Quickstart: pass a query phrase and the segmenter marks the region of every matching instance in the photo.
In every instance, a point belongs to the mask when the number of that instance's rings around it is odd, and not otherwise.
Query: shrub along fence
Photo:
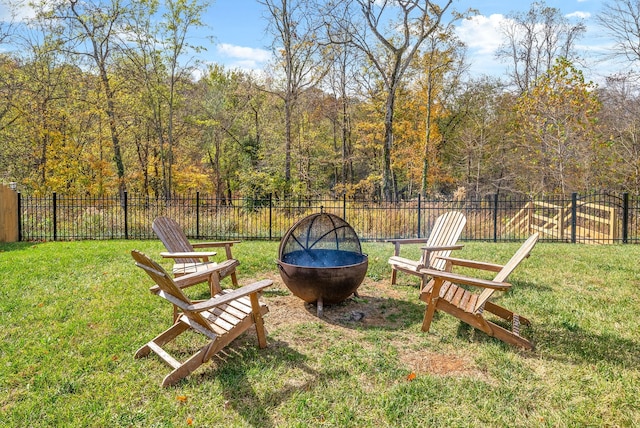
[[[156,199],[138,195],[128,195],[96,198],[54,194],[43,196],[18,194],[19,239],[23,241],[101,239],[156,239],[151,227],[153,219],[159,216],[170,216],[180,223],[190,238],[222,240],[233,239],[279,240],[294,223],[312,213],[323,211],[338,215],[347,221],[363,241],[381,241],[385,239],[427,237],[436,217],[449,210],[459,210],[467,216],[467,223],[461,240],[506,241],[522,240],[534,232],[540,232],[542,240],[558,242],[611,243],[638,243],[640,239],[640,227],[638,223],[639,199],[626,194],[614,194],[604,193],[582,196],[574,194],[567,198],[522,199],[492,195],[479,199],[445,200],[426,200],[421,198],[399,202],[363,201],[343,197],[334,199],[281,199],[270,197],[263,199],[230,199],[219,200],[197,192],[193,194],[166,199]]]

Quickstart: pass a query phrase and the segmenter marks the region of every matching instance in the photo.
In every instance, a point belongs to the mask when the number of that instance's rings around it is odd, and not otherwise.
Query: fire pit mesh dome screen
[[[323,305],[341,302],[355,292],[365,277],[368,265],[368,257],[362,251],[359,239],[349,224],[338,216],[325,213],[321,213],[308,216],[298,221],[284,236],[280,243],[278,263],[282,280],[293,294],[309,303],[317,302],[317,314],[321,317]]]
[[[299,266],[328,267],[346,266],[356,264],[362,261],[362,251],[359,239],[352,227],[343,219],[332,214],[324,213],[318,213],[306,217],[297,222],[285,235],[280,243],[279,256],[280,260],[286,263]]]

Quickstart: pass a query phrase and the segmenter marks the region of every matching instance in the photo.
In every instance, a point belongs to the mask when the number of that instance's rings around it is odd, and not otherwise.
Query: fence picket
[[[395,202],[350,200],[343,196],[333,199],[304,199],[284,200],[270,195],[263,199],[216,199],[197,192],[193,194],[166,199],[124,193],[123,200],[118,196],[99,198],[62,196],[54,193],[50,196],[21,195],[17,213],[22,240],[133,239],[155,239],[151,226],[153,219],[161,215],[174,216],[191,239],[245,239],[279,240],[296,221],[305,216],[320,210],[342,216],[357,232],[361,240],[370,241],[427,236],[436,217],[449,210],[461,210],[467,217],[467,224],[461,239],[467,241],[475,240],[492,241],[521,241],[535,231],[540,231],[544,241],[627,243],[638,243],[640,238],[638,198],[623,194],[619,196],[605,193],[579,197],[576,193],[567,198],[520,199],[495,195],[483,199],[427,200],[420,198],[411,201]]]

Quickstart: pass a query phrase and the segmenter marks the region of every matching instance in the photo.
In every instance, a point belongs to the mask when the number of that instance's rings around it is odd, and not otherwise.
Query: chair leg
[[[185,323],[178,321],[174,325],[157,336],[152,340],[137,350],[134,356],[136,358],[140,358],[148,355],[151,351],[150,343],[154,343],[160,347],[169,342],[185,331],[191,328]]]
[[[431,290],[426,299],[427,305],[423,321],[422,331],[427,332],[429,331],[432,320],[436,310],[437,303],[440,297],[440,291],[443,285],[444,281],[439,278],[435,279],[432,279],[433,284]]]
[[[393,264],[392,266],[392,272],[391,285],[395,285],[396,284],[397,276],[397,270]],[[396,241],[395,243],[394,241],[394,256],[399,256],[400,252],[400,243]]]
[[[259,302],[257,293],[252,293],[250,296],[250,301],[251,301],[253,321],[255,325],[256,332],[258,339],[258,343],[260,348],[264,348],[267,346],[265,330]]]
[[[162,382],[162,386],[165,387],[173,385],[190,374],[207,361],[205,357],[209,348],[213,344],[209,344],[200,349],[199,351],[166,376]]]
[[[209,276],[209,280],[210,296],[214,296],[222,292],[222,289],[220,283],[220,277],[218,273],[214,272]]]
[[[231,275],[232,283],[234,288],[237,288],[239,285],[237,278],[237,276],[235,270],[231,273]]]
[[[436,307],[437,298],[431,298],[425,311],[425,313],[422,326],[422,331],[424,332],[428,332],[430,328],[430,325],[433,319],[433,317],[436,311],[435,307]]]
[[[420,275],[420,282],[419,289],[422,290],[424,289],[428,282],[428,281],[425,280],[427,279],[425,275]]]
[[[490,335],[495,337],[506,343],[522,347],[529,350],[533,350],[534,346],[532,342],[526,339],[519,335],[517,335],[510,331],[489,321],[484,320],[490,326],[491,330]]]

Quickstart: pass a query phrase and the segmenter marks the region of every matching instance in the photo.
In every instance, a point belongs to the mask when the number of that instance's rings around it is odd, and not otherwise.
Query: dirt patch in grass
[[[324,306],[323,316],[318,318],[316,305],[312,303],[307,303],[292,294],[286,287],[279,276],[272,276],[275,285],[264,295],[270,309],[268,324],[276,327],[313,322],[324,322],[330,325],[342,327],[352,330],[371,328],[391,329],[398,328],[405,322],[401,317],[405,297],[398,291],[385,284],[366,278],[358,290],[358,296],[352,296],[340,303]],[[408,305],[420,304],[417,301]]]
[[[484,377],[483,373],[479,370],[472,359],[468,356],[463,356],[450,353],[442,353],[420,351],[400,351],[400,359],[406,367],[410,367],[414,373],[419,374],[425,373],[444,376],[461,376]]]
[[[267,330],[276,332],[279,339],[284,340],[291,346],[298,348],[300,352],[312,352],[318,338],[310,342],[310,335],[325,334],[329,337],[338,337],[345,340],[360,341],[368,330],[383,330],[393,333],[385,335],[385,339],[397,350],[399,359],[404,367],[418,374],[428,374],[446,376],[462,376],[485,377],[470,356],[458,354],[453,350],[440,352],[428,350],[428,336],[426,346],[416,346],[415,343],[425,339],[422,332],[414,330],[421,320],[424,303],[419,301],[417,288],[405,286],[392,286],[386,281],[375,281],[367,277],[358,290],[358,297],[351,297],[341,303],[325,306],[323,316],[318,318],[316,304],[306,303],[291,293],[284,284],[278,274],[270,276],[275,285],[263,296],[270,308],[266,321]],[[300,334],[300,328],[305,329],[309,326],[319,326],[324,333]]]

